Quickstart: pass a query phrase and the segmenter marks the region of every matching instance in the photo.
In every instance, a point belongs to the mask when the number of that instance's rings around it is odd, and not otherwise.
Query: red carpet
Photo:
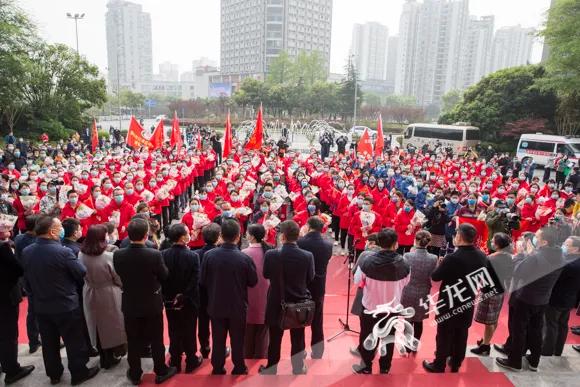
[[[343,335],[331,343],[325,343],[325,352],[324,359],[319,361],[307,360],[309,371],[307,376],[291,377],[290,358],[290,342],[288,333],[284,337],[282,351],[282,360],[279,367],[279,376],[257,376],[258,366],[266,361],[247,361],[251,376],[235,378],[231,376],[221,377],[210,376],[211,366],[208,361],[193,375],[180,375],[163,385],[170,386],[183,386],[193,384],[218,386],[243,385],[274,387],[280,385],[309,386],[313,385],[324,386],[379,386],[386,382],[398,385],[429,386],[439,383],[455,386],[477,385],[482,386],[512,386],[511,382],[501,373],[490,373],[477,358],[467,358],[459,373],[438,375],[427,374],[420,365],[423,360],[432,358],[435,345],[435,327],[431,319],[426,321],[421,346],[416,357],[402,358],[396,353],[390,375],[357,376],[351,375],[351,365],[359,361],[348,353],[348,348],[357,344],[357,336],[350,334]],[[325,334],[328,339],[341,329],[338,318],[344,319],[346,310],[347,267],[343,264],[344,257],[333,257],[328,269],[324,319]],[[494,343],[502,343],[507,336],[507,307],[504,306],[497,331],[494,339]],[[21,305],[20,322],[20,343],[24,344],[28,342],[26,335],[26,300]],[[470,330],[469,344],[474,345],[477,340],[482,337],[483,326],[475,322]],[[353,330],[359,330],[358,317],[349,316],[349,322]],[[567,339],[569,344],[580,344],[580,336],[570,334]],[[144,385],[153,385],[153,375],[149,374],[144,377]],[[571,325],[580,325],[580,317],[573,315],[571,319]],[[306,329],[307,350],[310,354],[310,331]],[[232,366],[230,359],[226,363],[226,369],[231,372]],[[375,362],[375,371],[379,368]]]

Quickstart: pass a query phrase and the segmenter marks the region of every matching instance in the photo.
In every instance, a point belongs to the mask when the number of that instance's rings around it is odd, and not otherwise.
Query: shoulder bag
[[[301,328],[312,325],[315,309],[315,302],[310,299],[303,300],[295,303],[287,303],[285,300],[285,291],[284,272],[283,257],[280,255],[280,285],[281,311],[278,326],[283,330]]]

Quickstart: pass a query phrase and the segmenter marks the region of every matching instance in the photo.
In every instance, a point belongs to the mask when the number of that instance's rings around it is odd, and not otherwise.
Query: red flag
[[[98,148],[99,144],[98,133],[96,121],[96,119],[94,119],[92,128],[91,133],[91,140],[92,152],[95,152],[96,148]]]
[[[365,129],[364,133],[363,134],[359,140],[357,147],[357,153],[371,155],[373,154],[373,150],[370,137],[368,133],[368,129]]]
[[[201,132],[200,132],[197,137],[197,150],[200,150],[201,151],[203,147],[202,142],[202,137]]]
[[[232,130],[231,123],[230,112],[228,111],[225,130],[224,143],[223,154],[223,158],[227,158],[230,154],[232,149]]]
[[[246,150],[260,150],[262,146],[263,140],[263,117],[262,104],[260,107],[257,118],[256,126],[252,135],[245,147]]]
[[[177,146],[177,150],[178,149],[183,145],[183,140],[181,134],[179,123],[176,112],[174,112],[174,116],[172,124],[171,139],[171,143],[170,141],[171,146]]]
[[[153,149],[158,149],[162,147],[164,142],[164,120],[160,120],[158,125],[157,127],[152,134],[151,139],[151,143],[153,147]]]
[[[377,128],[377,137],[375,145],[375,156],[380,157],[382,157],[384,148],[384,136],[383,132],[382,115],[379,115],[379,118]]]
[[[146,147],[149,149],[154,149],[154,147],[150,140],[144,137],[143,132],[144,134],[144,129],[135,118],[132,115],[126,140],[127,145],[128,145],[135,149],[138,149],[142,147]]]

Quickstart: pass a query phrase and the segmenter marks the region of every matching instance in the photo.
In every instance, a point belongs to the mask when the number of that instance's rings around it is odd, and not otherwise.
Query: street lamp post
[[[358,81],[356,73],[355,61],[354,60],[355,56],[353,53],[350,58],[351,62],[351,69],[353,77],[354,87],[354,99],[353,120],[353,127],[356,127],[357,113],[358,85]]]
[[[85,14],[84,13],[80,14],[76,13],[75,14],[67,13],[66,16],[70,19],[74,19],[75,23],[76,46],[77,56],[79,53],[79,48],[78,29],[78,20],[82,20],[85,16]]]

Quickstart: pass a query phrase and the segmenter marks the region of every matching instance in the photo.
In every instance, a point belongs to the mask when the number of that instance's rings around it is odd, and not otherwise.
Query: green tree
[[[414,96],[392,95],[386,97],[385,102],[385,106],[394,108],[397,107],[417,107],[417,101]]]
[[[26,88],[24,92],[24,99],[29,106],[32,120],[43,121],[55,120],[61,123],[67,128],[78,129],[86,123],[87,118],[83,116],[83,112],[94,105],[100,106],[106,101],[106,92],[105,81],[99,75],[98,68],[78,56],[76,52],[64,45],[58,44],[54,45],[40,44],[31,54],[31,60],[27,63],[26,76]],[[36,125],[31,125],[38,130],[43,130]]]
[[[16,123],[26,107],[23,97],[25,86],[26,67],[29,59],[28,53],[33,45],[38,41],[35,28],[25,13],[10,0],[0,0],[0,127],[4,118],[10,131],[14,129]]]
[[[484,78],[477,84],[465,91],[463,99],[453,110],[440,116],[439,122],[443,124],[452,124],[456,122],[469,122],[481,129],[483,140],[494,142],[498,140],[497,133],[504,128],[506,124],[527,118],[545,119],[553,126],[557,103],[557,97],[553,92],[542,89],[537,85],[546,77],[546,71],[542,66],[532,65],[506,69],[491,74]]]
[[[548,75],[542,82],[543,87],[553,90],[558,94],[559,102],[556,117],[556,125],[558,133],[568,135],[573,135],[580,132],[580,36],[580,2],[576,0],[558,0],[551,6],[545,28],[541,33],[550,48],[550,55],[546,64]]]
[[[327,72],[323,56],[318,51],[314,51],[309,54],[303,51],[295,58],[294,73],[293,79],[295,83],[302,81],[305,87],[310,87],[318,81],[326,81],[327,77]]]
[[[245,78],[242,82],[238,90],[234,96],[234,98],[239,105],[244,106],[248,105],[257,108],[261,105],[259,104],[266,102],[268,94],[267,88],[264,82],[251,78]]]
[[[267,80],[267,85],[277,85],[284,84],[288,82],[292,82],[294,79],[294,63],[286,52],[282,51],[277,58],[274,59],[270,65]]]
[[[354,117],[355,96],[356,93],[356,103],[357,111],[360,111],[360,107],[364,97],[360,87],[358,74],[353,64],[349,63],[346,67],[347,76],[340,85],[339,97],[338,97],[340,105],[340,111],[344,121],[345,121],[347,117]],[[355,94],[355,86],[356,88],[356,92]]]
[[[447,113],[453,110],[462,100],[463,96],[463,92],[460,90],[454,89],[456,90],[451,90],[445,94],[442,98],[442,105],[441,109],[442,113]]]
[[[141,107],[144,105],[146,97],[142,94],[133,92],[129,90],[122,90],[120,97],[122,106],[127,107],[131,109],[136,109]]]

